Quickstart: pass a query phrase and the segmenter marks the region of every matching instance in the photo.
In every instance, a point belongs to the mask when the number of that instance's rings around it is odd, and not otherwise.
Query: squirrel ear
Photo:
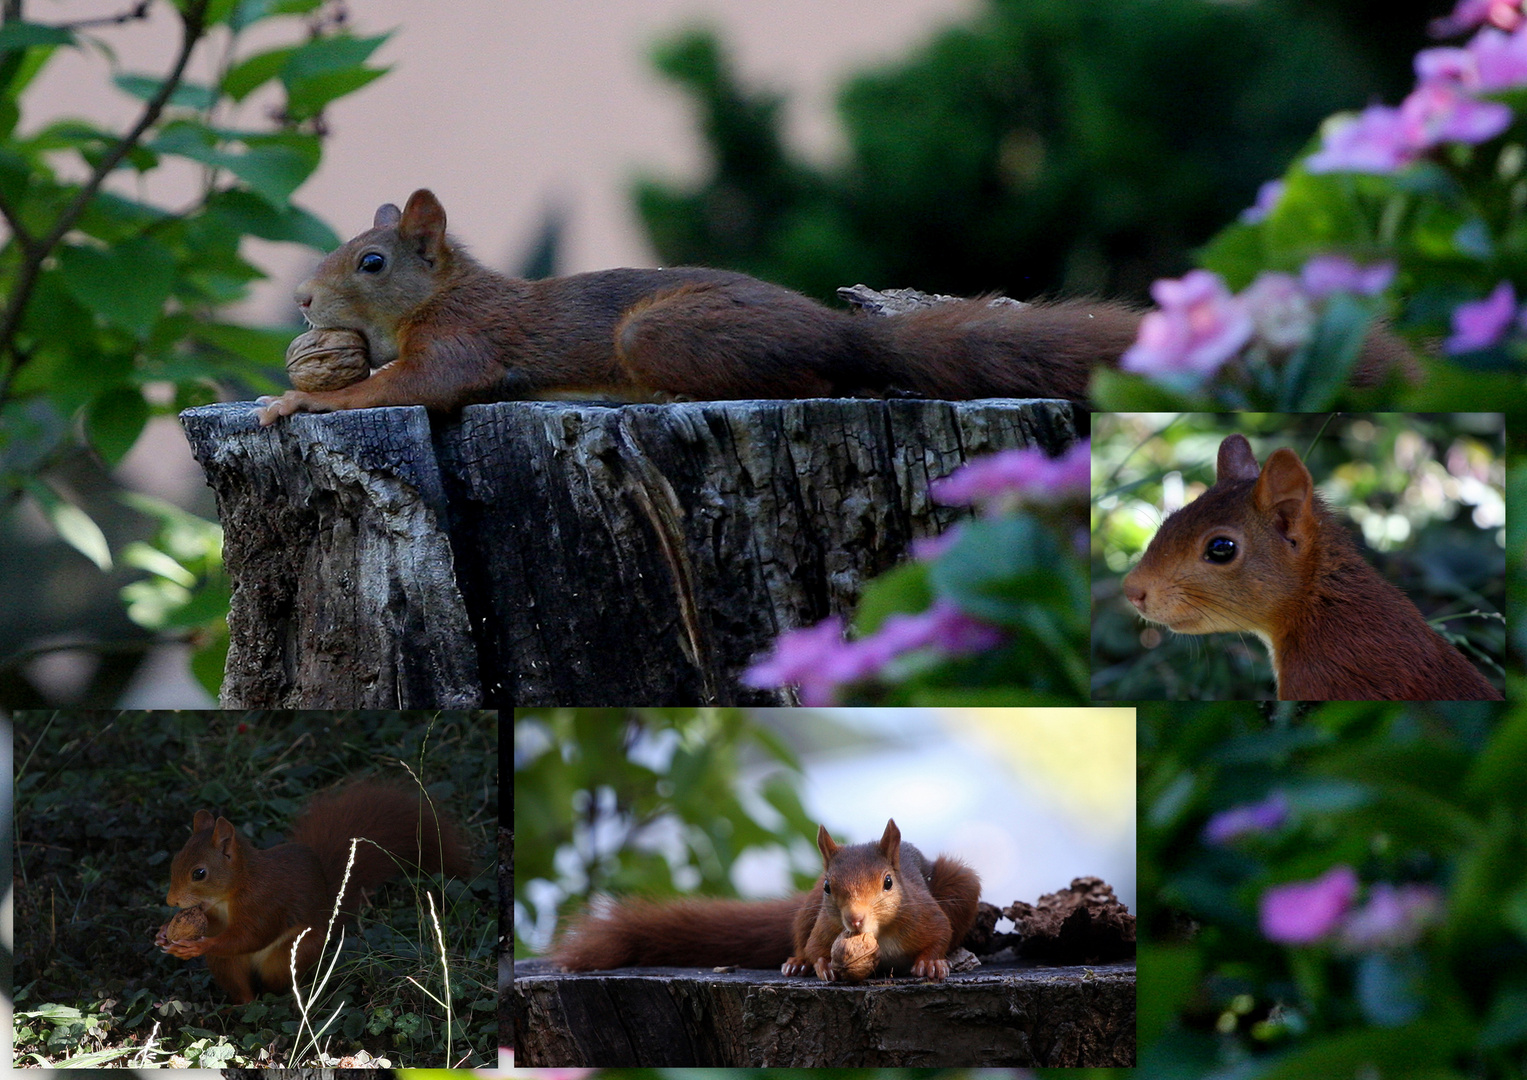
[[[1253,502],[1261,512],[1274,515],[1276,526],[1285,537],[1296,542],[1304,537],[1308,530],[1306,526],[1312,519],[1313,481],[1307,469],[1294,451],[1282,447],[1270,455],[1253,491]]]
[[[817,845],[825,860],[830,860],[839,849],[827,832],[824,825],[819,824],[817,839]]]
[[[1258,465],[1249,443],[1243,435],[1237,433],[1224,438],[1218,452],[1216,482],[1231,480],[1256,480],[1259,474]]]
[[[893,819],[889,819],[879,845],[883,852],[899,846],[901,835]]]
[[[418,189],[410,196],[403,210],[398,226],[400,236],[422,257],[431,264],[437,262],[444,252],[446,244],[446,217],[444,209],[429,189]]]
[[[213,818],[209,811],[203,810],[199,810],[195,812],[193,819],[193,832],[199,832],[211,828],[213,824]]]
[[[387,203],[379,207],[374,217],[373,228],[386,228],[396,226],[401,216],[401,211],[395,204]]]

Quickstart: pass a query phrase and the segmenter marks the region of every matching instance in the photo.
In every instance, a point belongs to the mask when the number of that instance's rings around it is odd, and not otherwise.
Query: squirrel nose
[[[295,303],[306,312],[313,300],[313,294],[311,290],[303,287],[299,287],[294,294]]]
[[[1136,608],[1140,608],[1144,604],[1147,594],[1147,590],[1137,583],[1126,578],[1122,588],[1125,596]]]

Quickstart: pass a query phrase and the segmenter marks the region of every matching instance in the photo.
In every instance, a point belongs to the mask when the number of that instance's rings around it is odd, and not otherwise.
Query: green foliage
[[[1377,88],[1368,61],[1332,23],[1288,3],[1215,4],[1194,0],[1128,0],[1100,5],[1061,0],[987,0],[968,21],[939,32],[906,59],[848,79],[838,98],[848,148],[842,165],[813,167],[783,144],[778,130],[783,97],[741,86],[714,34],[691,30],[655,51],[657,68],[694,98],[713,161],[713,173],[699,188],[685,189],[647,178],[635,187],[639,210],[663,262],[730,266],[825,297],[855,281],[973,295],[999,289],[1020,297],[1064,290],[1142,296],[1152,279],[1185,270],[1195,249],[1251,202],[1261,181],[1278,173],[1329,111],[1359,105]]]
[[[1140,865],[1143,926],[1150,930],[1140,958],[1143,992],[1140,1022],[1141,1070],[1156,1075],[1218,1075],[1227,1070],[1264,1077],[1348,1075],[1517,1076],[1527,1048],[1521,1010],[1527,979],[1527,927],[1511,914],[1527,904],[1527,834],[1523,830],[1521,785],[1500,779],[1527,771],[1527,712],[1491,704],[1338,704],[1257,708],[1244,703],[1141,708],[1139,716]],[[1289,947],[1266,940],[1258,926],[1259,900],[1272,884],[1310,879],[1343,862],[1355,868],[1364,885],[1408,883],[1442,891],[1441,919],[1416,940],[1368,950],[1323,942]],[[1290,808],[1285,822],[1220,843],[1205,837],[1210,815],[1262,800],[1279,791]]]
[[[387,35],[358,39],[347,30],[341,13],[316,0],[186,0],[173,6],[181,28],[175,61],[165,75],[114,70],[112,85],[140,103],[136,121],[119,132],[65,118],[28,131],[18,126],[24,93],[60,51],[96,49],[114,62],[108,34],[10,19],[0,27],[0,208],[8,233],[0,254],[0,495],[8,512],[31,504],[69,545],[106,571],[113,564],[106,536],[70,485],[57,479],[84,452],[114,466],[132,449],[150,419],[216,399],[232,387],[244,394],[272,392],[289,330],[230,325],[219,310],[246,297],[249,285],[265,275],[240,253],[247,236],[329,249],[339,242],[331,230],[291,200],[320,162],[324,108],[386,72],[367,63]],[[201,168],[200,194],[174,212],[103,188],[108,179],[146,176],[175,160]],[[269,129],[249,129],[232,122],[237,104],[268,85],[279,88],[282,104]],[[205,622],[175,625],[180,633],[215,639],[221,632],[221,613],[209,610]],[[250,52],[244,34],[256,28],[267,47],[283,26],[296,43]],[[184,72],[204,52],[213,77],[205,85],[186,81]],[[304,23],[275,22],[293,14],[308,16]],[[221,26],[230,33],[215,42],[207,36]]]
[[[559,883],[570,895],[584,897],[597,890],[657,895],[677,893],[680,879],[710,895],[737,895],[729,870],[746,849],[789,844],[793,838],[815,838],[816,825],[803,810],[798,797],[799,764],[787,745],[738,709],[515,709],[515,900],[528,913],[532,883],[539,879]],[[745,759],[770,761],[776,767],[756,792],[780,817],[778,826],[759,823],[739,795],[736,775]],[[674,865],[642,842],[676,825],[683,855]],[[515,955],[525,955],[518,917]],[[579,869],[570,875],[559,857],[574,859]],[[603,842],[596,850],[595,829]]]
[[[220,1063],[260,1068],[281,1064],[294,1052],[304,1064],[336,1064],[316,1061],[293,996],[267,994],[247,1005],[231,1006],[201,961],[179,961],[153,948],[154,930],[170,915],[165,900],[171,861],[197,808],[226,815],[259,848],[278,843],[309,796],[347,777],[371,772],[410,785],[406,762],[431,794],[465,829],[479,873],[473,882],[402,877],[383,885],[357,923],[347,927],[338,966],[309,1012],[329,1055],[365,1050],[382,1059],[489,1064],[497,1044],[494,892],[487,808],[497,805],[498,724],[490,713],[240,712],[102,713],[18,712],[17,828],[47,841],[18,850],[16,872],[16,1052],[44,1069],[97,1052],[105,1064],[182,1068]],[[433,894],[450,967],[452,1046],[446,1048],[442,965],[425,890]],[[54,905],[68,896],[68,918],[56,917]]]
[[[1506,554],[1501,545],[1503,452],[1500,415],[1426,416],[1395,414],[1308,416],[1245,414],[1227,419],[1210,415],[1101,415],[1094,419],[1094,493],[1092,507],[1092,694],[1098,699],[1243,699],[1272,697],[1275,686],[1265,647],[1249,635],[1179,635],[1144,625],[1121,594],[1121,580],[1156,533],[1166,478],[1185,482],[1184,502],[1212,483],[1218,446],[1222,437],[1238,430],[1252,439],[1260,462],[1277,446],[1290,446],[1305,460],[1317,486],[1340,515],[1369,544],[1368,561],[1409,595],[1434,623],[1491,677],[1498,677],[1507,634],[1499,616],[1457,617],[1476,611],[1503,611]]]

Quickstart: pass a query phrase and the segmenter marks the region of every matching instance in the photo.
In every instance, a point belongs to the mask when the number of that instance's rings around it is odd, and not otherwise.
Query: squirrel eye
[[[197,867],[192,872],[191,877],[193,881],[203,881],[208,873],[205,867]]]
[[[824,894],[830,895],[830,882],[824,880],[823,884],[823,888]]]
[[[384,256],[376,252],[368,252],[359,259],[358,268],[361,272],[370,273],[378,273],[384,268],[386,261]]]
[[[893,878],[891,874],[887,873],[884,878],[883,887],[885,891],[890,891],[893,887]]]
[[[1208,561],[1219,564],[1224,564],[1233,560],[1237,549],[1234,541],[1226,537],[1215,537],[1207,543],[1204,556]]]

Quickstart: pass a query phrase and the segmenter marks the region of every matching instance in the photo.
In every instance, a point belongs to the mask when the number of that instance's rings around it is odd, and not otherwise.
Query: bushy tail
[[[694,899],[659,902],[623,901],[602,915],[585,914],[574,921],[552,950],[552,961],[569,970],[578,971],[634,966],[707,966],[734,965],[746,968],[779,968],[792,953],[792,922],[806,895],[776,900],[755,902],[708,899]]]
[[[1115,302],[1079,300],[992,306],[984,299],[946,303],[884,318],[866,316],[864,328],[882,339],[897,358],[894,366],[910,384],[895,388],[927,396],[960,399],[987,397],[1061,397],[1085,406],[1090,375],[1097,367],[1114,367],[1136,338],[1141,313]]]
[[[978,911],[980,884],[978,875],[961,861],[947,856],[940,856],[933,865],[929,879],[929,891],[937,900],[951,926],[950,950],[961,947],[966,935],[974,925]]]
[[[317,855],[335,891],[342,879],[352,837],[362,837],[373,842],[358,844],[343,907],[348,912],[359,908],[366,894],[399,871],[398,861],[405,870],[417,866],[427,873],[442,872],[448,876],[469,878],[473,869],[467,846],[455,824],[442,815],[438,817],[418,792],[383,783],[364,781],[316,797],[293,826],[292,841],[308,845]]]

